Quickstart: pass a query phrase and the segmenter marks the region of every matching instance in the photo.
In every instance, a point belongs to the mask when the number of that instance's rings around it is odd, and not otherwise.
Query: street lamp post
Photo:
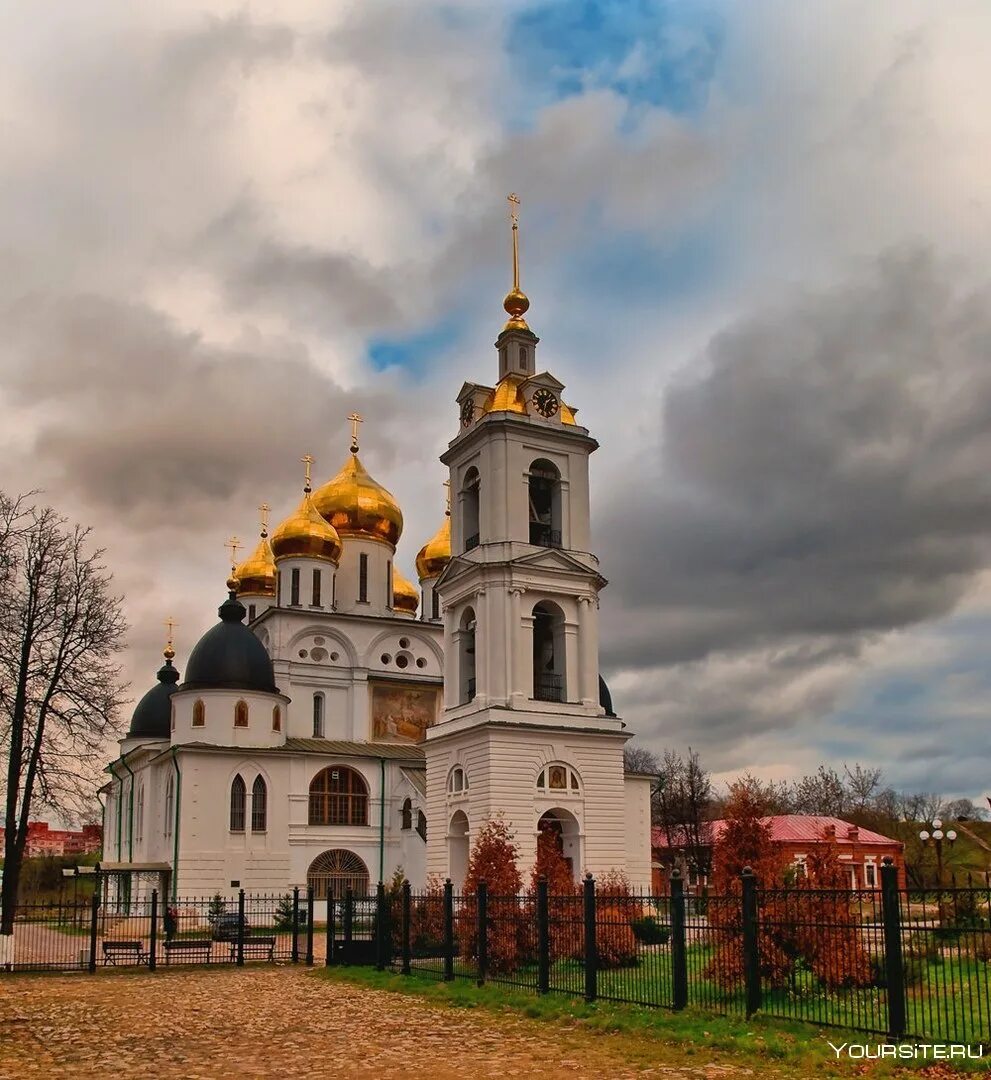
[[[937,864],[937,886],[941,888],[943,873],[943,845],[945,841],[952,847],[958,835],[951,829],[944,833],[942,826],[942,821],[936,817],[932,822],[932,831],[924,830],[920,831],[919,838],[925,849],[931,842],[935,849]]]

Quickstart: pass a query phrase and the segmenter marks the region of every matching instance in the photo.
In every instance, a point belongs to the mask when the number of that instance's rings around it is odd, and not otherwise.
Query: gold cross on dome
[[[270,505],[263,503],[257,508],[260,515],[260,524],[262,536],[266,536],[268,528]]]
[[[311,467],[315,459],[309,453],[303,455],[300,460],[304,463],[305,469],[305,490],[309,491],[311,487]]]
[[[236,559],[237,551],[243,546],[238,537],[232,536],[225,544],[225,548],[229,549],[231,557],[231,562],[232,570],[236,565]]]
[[[443,486],[445,487],[446,512],[449,516],[451,509],[451,483],[449,479],[443,482]]]
[[[354,411],[347,418],[350,423],[352,428],[351,437],[351,448],[353,451],[358,449],[358,425],[363,422],[363,418]]]
[[[517,194],[511,192],[507,197],[510,209],[510,220],[514,228],[518,227],[519,221],[519,208],[521,204],[521,200]]]
[[[179,625],[171,616],[166,619],[164,624],[167,628],[168,632],[168,645],[173,645],[173,632],[175,627]]]

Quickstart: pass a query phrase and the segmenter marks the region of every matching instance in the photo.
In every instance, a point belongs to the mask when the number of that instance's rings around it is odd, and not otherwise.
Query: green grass
[[[819,1030],[805,1023],[762,1017],[746,1019],[716,1015],[692,1008],[679,1012],[598,1001],[589,1005],[580,998],[557,993],[538,995],[491,982],[482,987],[464,979],[448,983],[419,975],[404,976],[363,967],[316,968],[317,978],[417,996],[450,1008],[479,1008],[498,1013],[515,1012],[535,1020],[594,1034],[615,1036],[611,1045],[620,1047],[632,1062],[656,1065],[665,1063],[689,1065],[697,1058],[699,1066],[715,1063],[752,1067],[763,1075],[790,1077],[848,1077],[858,1075],[863,1063],[845,1058],[838,1060],[828,1043],[866,1042],[872,1045],[882,1039]],[[879,1077],[911,1075],[926,1062],[908,1064],[880,1061],[867,1065],[870,1075]],[[991,1061],[965,1063],[963,1071],[986,1072]]]

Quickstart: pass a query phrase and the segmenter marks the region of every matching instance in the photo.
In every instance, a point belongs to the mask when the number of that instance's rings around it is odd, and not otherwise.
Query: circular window
[[[313,640],[315,645],[320,646],[325,644],[325,639],[321,636],[315,636]]]
[[[427,663],[425,658],[421,657],[416,660],[416,666],[421,669],[426,667]]]
[[[399,644],[401,648],[408,648],[409,644],[409,639],[404,637],[399,639]]]
[[[310,655],[314,661],[320,662],[326,659],[328,655],[326,649],[320,648],[313,648]]]
[[[380,658],[381,662],[384,664],[389,664],[391,661],[391,655],[387,653],[383,653]]]
[[[409,662],[408,658],[404,655],[399,655],[396,659],[396,666],[402,669],[406,668]]]
[[[305,649],[301,649],[298,654],[300,658],[305,659],[308,655],[308,651]]]
[[[336,662],[339,658],[339,654],[336,652],[330,652],[330,660]]]

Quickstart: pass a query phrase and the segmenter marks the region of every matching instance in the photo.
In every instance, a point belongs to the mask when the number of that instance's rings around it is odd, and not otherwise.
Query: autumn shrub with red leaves
[[[636,939],[631,924],[644,916],[643,906],[632,893],[628,879],[621,870],[609,870],[600,875],[596,881],[596,950],[600,969],[629,966],[638,962],[639,953]]]
[[[410,932],[411,950],[414,955],[429,956],[438,956],[443,954],[444,942],[444,882],[436,875],[429,875],[424,892],[414,897],[411,907],[411,925]]]
[[[528,941],[528,951],[536,952],[536,905],[537,885],[542,876],[548,884],[549,950],[551,963],[563,957],[584,955],[584,927],[582,889],[574,880],[571,869],[560,850],[558,835],[548,829],[538,831],[536,859],[531,875],[528,906],[532,914],[532,941]]]
[[[517,865],[518,849],[508,824],[499,818],[487,822],[478,830],[471,852],[463,890],[463,916],[459,921],[459,941],[461,954],[470,958],[477,954],[477,937],[475,919],[479,881],[485,881],[487,888],[487,938],[489,970],[494,974],[515,971],[527,950],[527,913],[521,906],[522,881]]]

